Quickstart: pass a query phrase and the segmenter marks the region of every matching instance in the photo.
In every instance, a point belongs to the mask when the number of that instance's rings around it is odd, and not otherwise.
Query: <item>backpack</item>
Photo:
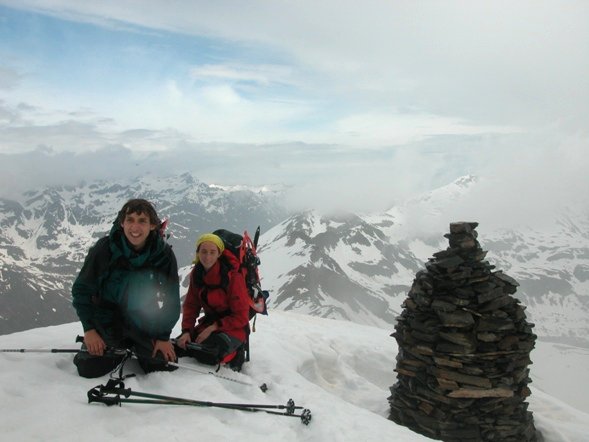
[[[256,313],[267,315],[267,300],[269,297],[269,291],[262,290],[258,268],[261,263],[256,250],[258,240],[260,233],[260,227],[258,227],[255,234],[253,242],[246,230],[242,235],[223,229],[216,230],[212,233],[222,238],[225,247],[226,253],[231,253],[236,257],[239,263],[239,271],[243,276],[245,281],[249,296],[250,309],[249,314],[249,320],[254,319],[254,325]]]
[[[234,255],[239,263],[238,270],[244,277],[249,296],[249,319],[253,321],[251,332],[255,332],[255,325],[257,314],[267,315],[267,301],[270,293],[266,290],[262,290],[258,268],[261,263],[256,250],[257,245],[260,233],[260,228],[258,225],[253,242],[246,230],[242,235],[223,229],[219,229],[213,232],[223,240],[225,248],[224,253],[230,253]],[[246,361],[250,360],[249,332],[248,334],[241,358]]]

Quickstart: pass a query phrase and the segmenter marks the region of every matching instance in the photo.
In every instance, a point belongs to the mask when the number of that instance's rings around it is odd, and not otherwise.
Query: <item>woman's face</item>
[[[199,245],[198,252],[197,251],[199,262],[201,262],[205,270],[209,270],[216,262],[220,255],[220,252],[218,248],[214,243],[209,241],[205,241]]]

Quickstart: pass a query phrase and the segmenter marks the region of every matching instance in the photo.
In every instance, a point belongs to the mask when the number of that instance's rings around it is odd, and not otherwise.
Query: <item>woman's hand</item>
[[[190,341],[191,340],[190,333],[186,332],[184,332],[176,341],[176,345],[181,348],[185,350],[186,350],[186,346]]]
[[[89,354],[95,356],[102,356],[106,349],[106,345],[104,341],[95,329],[91,329],[84,333],[84,343],[87,349]]]
[[[176,358],[173,345],[171,341],[156,340],[154,344],[154,349],[152,355],[154,359],[159,351],[167,362],[175,362]]]
[[[204,329],[203,330],[196,338],[195,342],[199,344],[206,340],[210,335],[214,331],[218,330],[218,326],[216,324],[212,324]]]

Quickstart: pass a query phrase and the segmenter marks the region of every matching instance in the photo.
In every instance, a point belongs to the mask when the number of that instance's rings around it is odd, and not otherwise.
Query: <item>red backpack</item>
[[[238,271],[243,275],[249,295],[249,319],[253,320],[252,331],[255,332],[256,315],[259,314],[267,315],[267,300],[269,297],[269,291],[261,289],[261,283],[258,269],[261,263],[256,250],[257,245],[260,233],[260,227],[258,227],[254,236],[253,241],[246,230],[242,235],[223,229],[219,229],[213,232],[223,240],[225,247],[223,254],[232,254],[239,261]],[[245,360],[250,361],[249,335],[245,344]]]

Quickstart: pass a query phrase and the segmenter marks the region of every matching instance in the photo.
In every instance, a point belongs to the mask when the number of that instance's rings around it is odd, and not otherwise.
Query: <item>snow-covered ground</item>
[[[125,386],[135,391],[206,401],[283,405],[291,398],[299,405],[311,410],[312,420],[307,427],[297,418],[214,408],[125,403],[120,407],[110,407],[100,404],[88,404],[87,391],[107,382],[108,378],[88,379],[79,378],[72,363],[73,354],[43,353],[0,353],[0,426],[3,440],[34,441],[94,441],[117,440],[133,441],[240,440],[245,442],[264,440],[291,441],[408,441],[431,440],[387,420],[389,388],[395,381],[394,367],[397,348],[390,330],[272,310],[268,317],[259,317],[252,339],[252,359],[240,375],[222,367],[219,373],[250,384],[246,385],[181,368],[174,372],[142,374],[135,361],[128,362],[126,372],[137,372],[139,376],[125,380]],[[532,355],[532,396],[528,399],[536,424],[547,442],[586,441],[589,433],[589,383],[589,351],[539,341]],[[81,330],[79,323],[74,323],[0,336],[0,348],[75,348],[74,339]],[[181,364],[208,370],[189,359],[180,359]],[[270,389],[265,393],[257,387],[265,382]]]

